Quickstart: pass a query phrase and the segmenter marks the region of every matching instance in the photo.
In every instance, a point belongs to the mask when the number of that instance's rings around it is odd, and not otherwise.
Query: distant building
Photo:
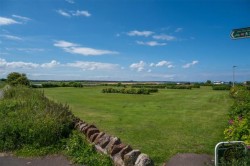
[[[214,81],[213,84],[216,85],[221,85],[226,83],[222,81],[221,81]]]

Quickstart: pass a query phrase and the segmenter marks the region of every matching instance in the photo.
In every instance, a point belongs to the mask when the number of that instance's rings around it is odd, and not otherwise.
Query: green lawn
[[[86,88],[52,88],[44,89],[45,94],[51,99],[69,104],[74,114],[89,123],[95,124],[98,128],[107,133],[119,137],[124,143],[129,144],[135,149],[139,149],[144,153],[148,154],[156,163],[157,165],[162,163],[177,153],[191,152],[194,153],[204,153],[213,154],[216,143],[224,140],[223,132],[227,124],[227,112],[231,104],[228,91],[214,91],[209,87],[201,87],[200,89],[182,90],[165,89],[150,95],[109,94],[100,93],[103,87],[88,87]]]

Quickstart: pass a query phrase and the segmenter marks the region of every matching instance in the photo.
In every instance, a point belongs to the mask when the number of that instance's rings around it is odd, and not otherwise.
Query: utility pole
[[[235,84],[235,68],[238,66],[233,66],[233,88]]]

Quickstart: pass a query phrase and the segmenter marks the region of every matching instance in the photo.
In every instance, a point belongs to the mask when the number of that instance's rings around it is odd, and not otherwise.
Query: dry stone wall
[[[129,145],[123,144],[120,139],[114,136],[111,136],[103,132],[99,131],[99,129],[94,125],[89,124],[83,121],[76,117],[75,122],[75,128],[85,135],[89,142],[93,144],[98,152],[100,152],[109,155],[111,159],[112,159],[115,166],[154,166],[154,164],[153,160],[149,158],[149,156],[145,154],[140,152],[140,150],[135,150]]]

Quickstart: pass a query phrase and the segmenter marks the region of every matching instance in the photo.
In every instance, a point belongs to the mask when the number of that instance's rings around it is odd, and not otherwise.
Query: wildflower
[[[234,122],[234,120],[232,119],[231,120],[230,118],[229,123],[231,126]]]

